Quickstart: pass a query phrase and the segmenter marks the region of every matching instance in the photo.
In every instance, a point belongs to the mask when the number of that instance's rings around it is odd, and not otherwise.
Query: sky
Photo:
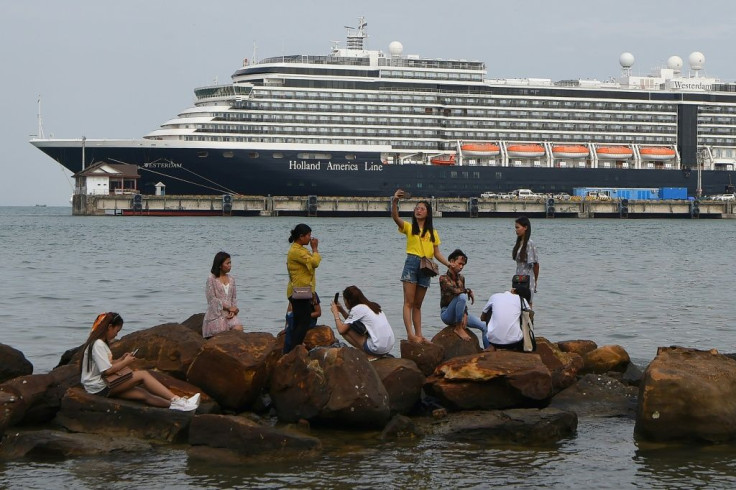
[[[485,61],[490,78],[608,79],[620,75],[619,54],[630,51],[636,58],[632,73],[644,76],[676,54],[686,61],[693,50],[705,54],[705,74],[729,82],[736,81],[736,3],[731,0],[620,0],[605,2],[590,0],[431,0],[413,1],[391,0],[277,0],[263,3],[240,0],[65,0],[0,0],[0,202],[0,206],[31,205],[68,206],[73,187],[69,172],[28,143],[38,131],[38,101],[40,96],[44,135],[62,138],[139,138],[194,104],[194,87],[227,82],[244,59],[293,54],[328,55],[332,41],[345,41],[345,26],[355,26],[360,15],[367,19],[368,48],[388,51],[389,42],[399,40],[406,55]]]

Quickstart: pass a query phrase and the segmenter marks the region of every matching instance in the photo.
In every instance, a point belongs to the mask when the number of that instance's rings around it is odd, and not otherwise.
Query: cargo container
[[[667,200],[676,199],[687,200],[687,188],[683,187],[643,188],[624,188],[602,187],[578,187],[573,189],[573,195],[581,197],[638,200]]]

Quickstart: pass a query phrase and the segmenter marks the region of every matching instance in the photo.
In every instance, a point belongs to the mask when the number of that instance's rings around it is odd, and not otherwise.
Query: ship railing
[[[369,66],[370,62],[369,58],[340,57],[336,56],[323,56],[301,55],[289,55],[283,56],[272,57],[261,60],[258,64],[284,63],[307,64],[343,65],[362,66]]]

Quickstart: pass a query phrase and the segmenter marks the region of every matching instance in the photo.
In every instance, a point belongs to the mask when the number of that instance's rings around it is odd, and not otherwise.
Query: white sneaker
[[[195,408],[199,406],[200,400],[200,393],[196,393],[196,394],[188,398],[189,401],[195,405]]]
[[[178,397],[171,400],[170,406],[169,408],[173,410],[184,411],[190,411],[194,409],[190,405],[187,399],[182,397]]]

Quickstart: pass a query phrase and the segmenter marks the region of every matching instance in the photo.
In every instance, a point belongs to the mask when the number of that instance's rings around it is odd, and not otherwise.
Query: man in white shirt
[[[487,333],[490,344],[497,349],[523,351],[523,334],[521,328],[520,319],[523,300],[525,308],[529,307],[530,292],[529,288],[521,286],[502,293],[497,293],[492,295],[483,309],[481,320],[489,324]]]

